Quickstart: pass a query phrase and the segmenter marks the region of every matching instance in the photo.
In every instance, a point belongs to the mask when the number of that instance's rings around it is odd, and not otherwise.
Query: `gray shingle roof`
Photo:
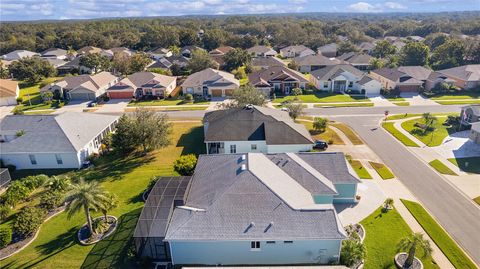
[[[294,58],[295,63],[296,63],[301,66],[306,65],[317,65],[321,66],[324,65],[326,66],[331,65],[335,65],[339,63],[338,61],[331,60],[328,58],[322,55],[307,55],[309,56],[298,57]]]
[[[341,65],[337,65],[327,66],[325,67],[311,72],[311,75],[321,81],[325,80],[332,79],[344,72],[348,72],[356,76],[360,77],[364,75],[365,73],[350,65],[346,64],[339,64]]]
[[[475,64],[471,65],[467,65],[446,69],[437,71],[448,76],[464,80],[465,81],[480,81],[480,64]]]
[[[344,231],[333,208],[320,210],[294,210],[285,203],[283,199],[269,188],[247,168],[244,172],[239,169],[243,163],[248,165],[248,158],[242,162],[240,153],[229,155],[201,155],[197,164],[185,205],[200,210],[198,211],[175,208],[166,235],[165,240],[250,240],[254,239],[271,240],[326,239],[345,239]]]
[[[22,130],[26,133],[7,142],[0,143],[0,149],[1,153],[47,153],[70,152],[76,152],[83,148],[84,146],[118,118],[118,116],[103,115],[87,113],[65,112],[65,113],[54,115],[7,115],[0,123],[0,133],[3,135],[15,136],[16,131]]]
[[[260,57],[252,59],[252,66],[257,67],[262,67],[281,66],[286,66],[286,64],[282,61],[275,57]]]
[[[348,167],[346,159],[344,153],[340,152],[329,152],[327,153],[302,153],[297,155],[302,158],[302,159],[329,179],[335,184],[350,183],[359,183],[360,181],[350,173]]]
[[[303,83],[308,83],[309,81],[300,73],[285,66],[276,65],[278,66],[270,66],[269,68],[265,69],[252,73],[248,76],[249,78],[249,82],[253,85],[255,85],[262,81],[266,81],[268,82],[279,76],[284,75],[290,77],[296,81]]]
[[[204,121],[209,123],[205,137],[205,141],[252,141],[265,140],[268,145],[295,144],[309,144],[313,143],[311,136],[303,125],[294,123],[289,117],[286,112],[273,109],[255,106],[251,109],[243,108],[234,108],[226,110],[221,110],[209,112],[204,116]]]

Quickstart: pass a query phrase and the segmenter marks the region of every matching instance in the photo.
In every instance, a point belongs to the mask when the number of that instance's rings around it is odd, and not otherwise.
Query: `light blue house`
[[[149,196],[136,228],[134,236],[138,255],[171,262],[175,265],[269,265],[304,264],[329,264],[338,262],[342,240],[346,238],[346,234],[334,208],[333,203],[355,202],[357,180],[342,153],[295,153],[275,154],[249,153],[238,154],[200,155],[194,175],[189,177],[163,179],[158,182]]]

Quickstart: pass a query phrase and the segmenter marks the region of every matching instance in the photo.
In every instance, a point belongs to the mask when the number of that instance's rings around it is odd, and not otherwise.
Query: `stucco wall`
[[[333,197],[333,202],[336,203],[349,203],[354,202],[357,191],[357,184],[334,184],[334,185],[336,189],[339,194]]]
[[[236,145],[236,153],[247,153],[251,152],[256,153],[267,153],[267,146],[265,141],[225,141],[225,145],[224,150],[225,148],[225,153],[231,153],[230,150],[230,146],[232,145]],[[250,146],[255,145],[257,146],[257,150],[252,150]]]
[[[317,263],[326,264],[332,261],[337,261],[341,244],[341,240],[306,240],[302,241],[294,241],[291,243],[284,243],[284,241],[277,241],[273,244],[267,244],[265,240],[260,242],[260,250],[251,250],[251,241],[221,241],[187,242],[170,242],[173,264],[180,264],[217,265],[229,265],[252,264],[259,265],[282,264],[304,264]]]
[[[0,158],[2,159],[5,164],[10,164],[15,165],[17,169],[51,169],[74,168],[80,168],[81,163],[79,158],[76,153],[58,153],[61,157],[63,164],[58,164],[56,158],[55,153],[32,153],[35,157],[37,164],[31,164],[30,158],[28,153],[10,154],[0,154]]]
[[[313,144],[299,144],[297,145],[268,145],[268,153],[281,153],[294,152],[292,153],[300,152],[304,152],[309,151],[313,149]]]

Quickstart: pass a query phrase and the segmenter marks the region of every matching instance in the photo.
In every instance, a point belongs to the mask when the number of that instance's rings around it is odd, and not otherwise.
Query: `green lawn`
[[[344,102],[356,102],[369,101],[369,99],[363,96],[353,96],[349,95],[332,93],[328,92],[317,92],[314,94],[309,94],[296,96],[292,96],[278,97],[272,102],[277,103],[281,103],[287,101],[291,101],[297,98],[304,103],[321,103]]]
[[[153,176],[171,176],[177,175],[172,166],[173,161],[182,154],[195,153],[204,153],[203,130],[201,123],[174,123],[171,145],[165,148],[144,156],[133,156],[126,158],[116,158],[111,155],[100,161],[100,164],[92,169],[79,171],[78,175],[88,180],[99,180],[105,189],[119,196],[119,207],[110,213],[119,218],[119,226],[114,235],[92,246],[80,246],[75,238],[77,231],[85,221],[83,214],[79,213],[68,220],[65,213],[60,214],[43,224],[36,240],[29,246],[17,254],[1,262],[3,269],[10,268],[130,268],[136,267],[127,257],[128,248],[131,243],[131,238],[139,215],[144,204],[140,197]]]
[[[410,106],[410,103],[408,102],[391,102],[397,106]]]
[[[44,110],[46,111],[42,110],[43,111],[30,110],[24,111],[24,114],[27,115],[41,115],[50,114],[56,111],[52,109],[50,110]]]
[[[17,106],[23,111],[51,109],[53,107],[50,105],[44,104],[42,99],[40,93],[39,89],[45,85],[53,82],[62,78],[63,77],[51,77],[45,79],[38,83],[32,85],[24,82],[20,82],[19,85],[20,88],[19,95],[23,100],[23,102]]]
[[[396,129],[393,122],[384,122],[382,125],[383,128],[391,134],[398,140],[406,146],[413,147],[419,147],[416,143],[406,136]]]
[[[389,179],[391,179],[395,177],[388,167],[381,163],[372,162],[370,161],[369,163],[384,180]]]
[[[424,124],[423,118],[409,120],[402,123],[401,125],[403,129],[407,131],[426,145],[432,147],[441,145],[443,141],[448,135],[457,131],[453,127],[447,126],[442,125],[448,119],[445,117],[439,117],[435,123],[433,127],[435,130],[431,132],[424,134],[420,132],[411,132],[417,127],[413,126],[417,123]]]
[[[328,126],[325,131],[326,132],[320,133],[318,132],[313,129],[313,123],[308,121],[300,120],[299,119],[298,123],[303,124],[307,129],[310,133],[314,140],[322,140],[327,142],[331,140],[333,143],[331,144],[338,145],[345,145],[344,141],[339,137],[337,133],[330,128]]]
[[[480,157],[470,157],[466,158],[451,158],[447,160],[449,161],[460,168],[460,170],[461,170],[468,173],[480,174]]]
[[[401,199],[402,202],[407,208],[417,221],[432,239],[440,249],[455,267],[456,268],[467,269],[471,268],[472,269],[477,268],[473,262],[470,259],[456,243],[435,220],[431,216],[421,205],[415,202],[410,201]]]
[[[350,163],[350,164],[357,174],[361,179],[372,179],[372,177],[369,173],[361,163],[360,161],[356,160],[352,160],[348,162]]]
[[[414,117],[421,116],[421,114],[411,114],[405,113],[407,114],[401,114],[391,115],[386,118],[386,120],[398,120]]]
[[[480,104],[480,100],[476,99],[471,99],[473,100],[463,100],[445,101],[436,101],[436,103],[443,105],[456,105],[473,104]]]
[[[374,103],[370,102],[357,102],[357,103],[339,104],[325,104],[319,105],[321,104],[315,104],[314,106],[315,108],[330,107],[373,107],[374,105]]]
[[[429,162],[430,167],[431,166],[437,171],[442,174],[457,176],[459,176],[458,175],[438,159],[432,160],[434,161]]]
[[[351,128],[347,125],[343,123],[337,122],[333,123],[330,124],[335,127],[344,133],[347,137],[352,143],[354,145],[361,145],[365,144],[363,142]]]
[[[430,97],[430,99],[435,100],[445,100],[464,99],[476,99],[480,98],[480,94],[478,93],[467,91],[463,91],[458,94],[440,94]]]
[[[397,252],[397,244],[404,238],[412,234],[412,230],[395,209],[390,210],[386,213],[382,213],[382,208],[379,208],[369,216],[360,222],[366,230],[366,237],[364,242],[367,252],[367,256],[365,260],[365,269],[395,269],[394,258]],[[426,257],[421,259],[425,269],[434,269],[439,268],[433,261],[432,257]],[[416,255],[420,258],[421,255]]]
[[[475,203],[478,203],[476,204],[480,205],[480,196],[477,197],[473,199]]]
[[[196,101],[192,103],[186,103],[181,99],[172,98],[172,99],[153,100],[137,101],[132,101],[127,105],[130,106],[138,107],[145,106],[170,106],[189,105],[193,105],[191,104],[200,105],[207,105],[210,103],[207,101]]]

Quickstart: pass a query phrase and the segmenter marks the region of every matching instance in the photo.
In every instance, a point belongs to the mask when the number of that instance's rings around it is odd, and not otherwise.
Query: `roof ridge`
[[[294,153],[286,153],[286,155],[296,163],[302,167],[306,171],[317,179],[326,186],[337,193],[339,193],[338,192],[331,181],[325,176],[316,169],[314,168]]]

